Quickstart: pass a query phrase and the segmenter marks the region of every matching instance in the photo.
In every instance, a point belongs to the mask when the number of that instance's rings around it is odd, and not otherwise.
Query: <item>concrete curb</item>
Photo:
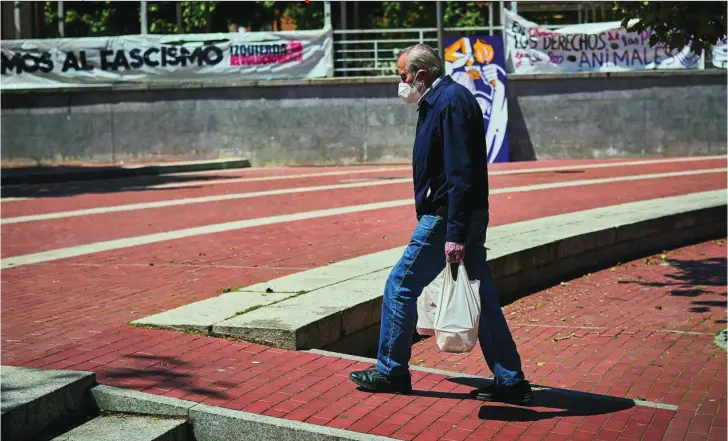
[[[724,351],[728,351],[728,328],[721,330],[715,337],[714,341],[715,345],[724,350]]]
[[[666,250],[720,237],[726,235],[727,212],[727,204],[692,210],[676,214],[657,217],[646,221],[627,224],[564,239],[497,258],[490,261],[494,276],[496,289],[502,299],[511,300],[534,290],[538,290],[551,286],[567,279],[578,277],[591,270],[601,269],[612,264],[632,260]]]
[[[395,76],[379,76],[375,77],[358,76],[354,77],[338,77],[282,80],[204,81],[160,81],[152,83],[126,83],[96,84],[77,86],[46,88],[21,88],[1,89],[0,94],[15,94],[72,93],[91,91],[116,92],[170,90],[193,89],[208,89],[250,87],[290,87],[355,84],[383,84],[390,85],[398,83],[399,77]],[[708,68],[704,70],[651,70],[616,72],[574,72],[555,74],[507,74],[508,81],[516,80],[561,80],[595,78],[620,78],[682,76],[726,76],[725,70]]]
[[[143,416],[116,414],[98,416],[55,437],[50,441],[85,441],[89,440],[98,441],[192,441],[189,435],[189,427],[187,421],[183,419],[160,418],[155,416]]]
[[[726,202],[724,190],[712,191],[619,205],[495,227],[490,230],[487,244],[497,291],[502,300],[508,300],[599,268],[679,246],[724,235],[726,226]],[[357,354],[367,354],[376,346],[381,304],[381,293],[391,268],[403,250],[396,248],[284,277],[135,321],[133,324],[157,326],[164,328],[202,330],[218,336],[238,338],[285,349],[326,349]],[[283,296],[285,300],[274,302],[268,300],[255,305],[250,304],[256,296],[267,296]]]
[[[221,441],[254,439],[258,441],[389,441],[393,438],[371,435],[295,421],[288,420],[201,404],[179,399],[160,396],[102,385],[94,388],[90,391],[100,410],[109,412],[130,413],[140,415],[160,415],[186,418],[191,422],[195,441]]]
[[[548,391],[563,396],[566,400],[574,397],[595,400],[600,400],[620,403],[632,406],[638,406],[675,411],[679,409],[678,405],[667,404],[601,394],[546,386],[542,386],[532,383],[531,385],[534,391]],[[493,382],[493,378],[485,378],[480,376],[464,373],[447,371],[445,370],[414,365],[410,365],[409,370],[439,375],[452,378],[475,380],[481,383],[478,387],[484,386]],[[314,349],[305,351],[314,354],[372,364],[376,365],[377,361],[376,358],[357,356],[325,350]]]
[[[86,169],[68,171],[51,170],[42,170],[41,166],[39,171],[16,171],[12,169],[3,169],[0,185],[40,184],[45,183],[121,178],[128,177],[149,176],[176,173],[246,168],[251,167],[250,161],[246,159],[223,159],[221,160],[208,160],[137,166],[107,167],[90,167]]]

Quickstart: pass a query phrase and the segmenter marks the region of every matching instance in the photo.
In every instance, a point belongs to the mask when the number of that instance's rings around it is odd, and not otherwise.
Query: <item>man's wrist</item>
[[[456,243],[458,244],[462,244],[466,241],[465,240],[464,234],[458,231],[454,230],[448,230],[446,234],[446,242]]]

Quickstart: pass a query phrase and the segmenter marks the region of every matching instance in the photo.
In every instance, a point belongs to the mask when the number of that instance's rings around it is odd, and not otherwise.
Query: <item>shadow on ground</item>
[[[143,354],[130,354],[123,357],[140,364],[138,368],[128,366],[117,368],[112,371],[101,373],[111,379],[112,386],[119,382],[118,387],[135,389],[143,391],[147,387],[138,387],[133,383],[129,384],[127,380],[139,380],[141,386],[146,386],[149,382],[149,386],[171,390],[180,390],[203,397],[212,398],[227,398],[224,389],[241,385],[237,382],[221,381],[208,383],[217,387],[201,387],[194,380],[198,378],[191,373],[189,363],[174,357],[159,356]],[[194,401],[203,401],[202,398]]]
[[[534,387],[533,396],[533,402],[527,407],[506,405],[498,403],[484,403],[479,412],[479,418],[490,420],[517,422],[531,422],[559,417],[580,416],[588,416],[614,413],[634,407],[636,403],[631,399],[555,388],[542,388]],[[452,378],[448,381],[474,388],[479,388],[492,383],[492,381],[478,378]],[[468,394],[449,394],[458,396],[453,398],[463,399],[468,398]]]
[[[153,188],[159,185],[196,182],[203,183],[207,181],[239,178],[239,176],[227,175],[219,175],[169,174],[164,175],[138,176],[108,179],[88,180],[83,180],[59,183],[20,184],[3,186],[1,190],[3,198],[30,198],[53,197],[64,197],[85,194],[97,194],[152,190],[160,191],[174,188]],[[196,188],[194,186],[185,188]]]
[[[534,387],[532,403],[528,407],[511,405],[500,403],[483,403],[478,415],[480,419],[515,422],[527,422],[543,420],[560,417],[579,416],[588,416],[614,413],[635,407],[636,403],[632,399],[554,388],[548,388]],[[455,400],[461,400],[472,399],[468,393],[462,393],[418,390],[414,389],[411,396]],[[457,384],[468,386],[474,389],[492,384],[492,380],[468,377],[455,377],[447,380]]]
[[[624,280],[619,283],[635,284],[642,286],[664,288],[668,291],[670,296],[694,298],[704,295],[722,296],[724,300],[694,300],[689,312],[702,313],[709,312],[714,308],[726,309],[727,304],[724,293],[718,293],[708,288],[724,288],[728,281],[726,275],[726,268],[728,264],[728,259],[720,257],[701,259],[666,259],[662,264],[669,265],[677,270],[674,274],[665,274],[665,280],[658,282],[648,282],[637,280]],[[653,258],[649,258],[645,260],[650,263]]]

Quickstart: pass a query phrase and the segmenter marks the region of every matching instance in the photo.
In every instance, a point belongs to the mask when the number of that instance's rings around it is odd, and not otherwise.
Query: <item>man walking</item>
[[[481,312],[478,336],[483,355],[495,378],[494,384],[471,392],[471,397],[485,401],[499,401],[517,404],[528,404],[532,398],[531,388],[521,369],[521,361],[493,288],[492,276],[486,261],[485,239],[488,222],[488,194],[487,153],[482,112],[471,92],[444,74],[443,62],[432,48],[424,44],[417,44],[403,51],[397,60],[400,78],[399,95],[408,104],[417,104],[419,114],[413,151],[413,170],[416,212],[419,222],[403,255],[390,274],[384,291],[377,362],[376,368],[350,373],[351,380],[363,389],[375,392],[410,393],[412,389],[408,363],[411,356],[411,341],[416,321],[416,302],[423,289],[448,265],[464,261],[470,278],[480,280]]]

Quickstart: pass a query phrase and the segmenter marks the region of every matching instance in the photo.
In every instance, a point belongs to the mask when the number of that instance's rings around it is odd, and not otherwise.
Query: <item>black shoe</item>
[[[477,400],[484,401],[494,401],[520,405],[529,405],[533,398],[531,387],[529,381],[523,380],[511,386],[499,385],[495,383],[485,387],[474,390],[470,392],[470,397]]]
[[[373,392],[408,394],[412,392],[411,377],[409,373],[398,376],[390,376],[379,373],[374,367],[363,371],[356,371],[349,374],[350,379],[360,387],[365,390]]]

